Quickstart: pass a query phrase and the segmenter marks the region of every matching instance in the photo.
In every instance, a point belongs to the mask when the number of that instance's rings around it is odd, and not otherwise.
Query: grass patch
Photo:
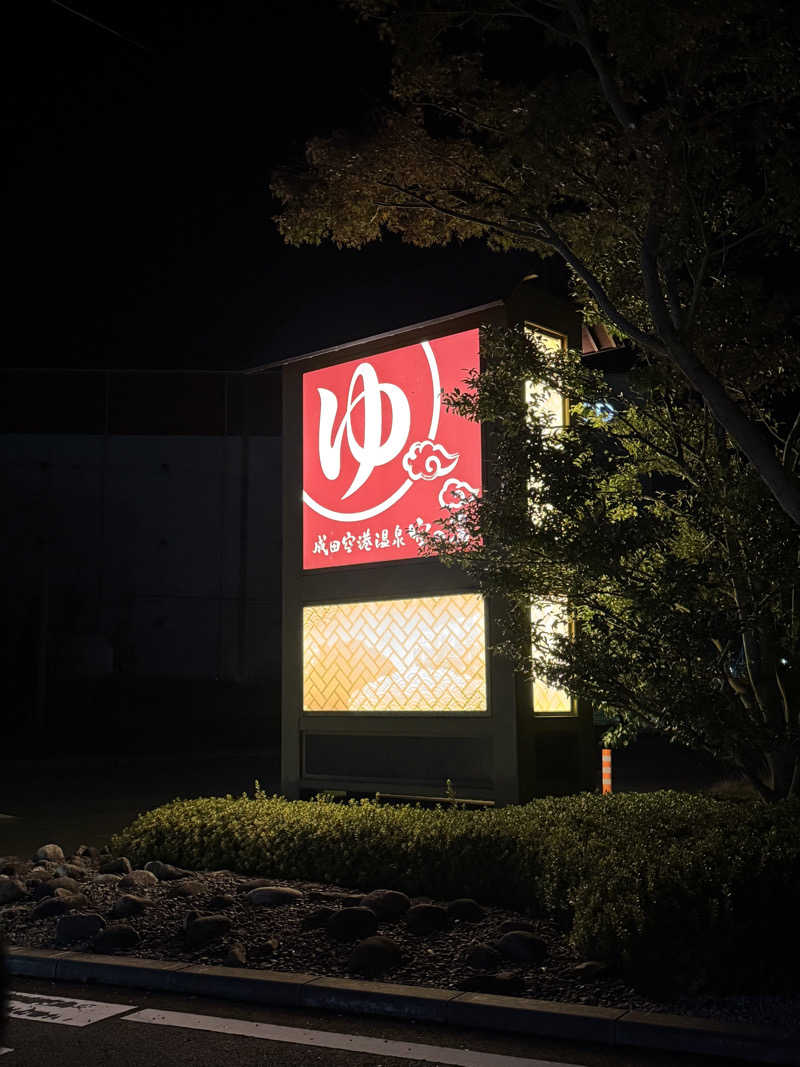
[[[255,796],[179,799],[142,815],[112,839],[113,850],[138,865],[157,858],[195,869],[229,868],[242,873],[333,883],[354,888],[388,887],[441,899],[467,896],[553,918],[585,957],[608,960],[641,986],[657,991],[673,989],[787,989],[796,987],[794,960],[785,946],[800,942],[800,914],[796,905],[796,888],[800,881],[800,801],[767,806],[668,791],[601,796],[593,794],[538,799],[526,805],[480,811],[383,805],[373,802],[289,801],[257,791]]]

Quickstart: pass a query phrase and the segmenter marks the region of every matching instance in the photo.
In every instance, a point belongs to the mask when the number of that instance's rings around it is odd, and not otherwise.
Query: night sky
[[[277,208],[267,189],[271,168],[301,153],[308,136],[354,123],[385,94],[388,63],[370,30],[360,26],[332,0],[303,3],[66,0],[69,6],[125,36],[119,37],[47,0],[29,0],[4,13],[5,141],[10,150],[4,243],[7,270],[5,366],[26,367],[238,368],[257,365],[500,298],[536,263],[531,257],[492,255],[477,244],[422,252],[392,240],[361,252],[284,248],[271,219]]]

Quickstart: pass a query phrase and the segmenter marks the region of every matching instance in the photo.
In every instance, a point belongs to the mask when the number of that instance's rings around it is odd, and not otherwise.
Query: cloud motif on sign
[[[421,480],[432,481],[439,477],[443,477],[453,470],[459,459],[459,453],[452,454],[447,452],[442,445],[430,440],[414,442],[403,456],[402,465],[409,477],[413,481]]]
[[[479,490],[465,482],[455,478],[450,478],[444,484],[439,493],[438,500],[441,507],[452,511],[460,509],[470,500],[479,497]]]

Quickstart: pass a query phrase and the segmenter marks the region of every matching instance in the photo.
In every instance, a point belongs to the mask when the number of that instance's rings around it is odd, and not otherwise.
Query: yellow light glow
[[[303,706],[305,711],[418,712],[456,711],[483,711],[487,709],[484,599],[475,593],[455,595],[304,607],[303,615]]]
[[[567,636],[569,632],[569,623],[566,605],[561,602],[550,602],[540,606],[531,606],[530,612],[532,627],[544,636],[544,644],[547,645],[547,635]],[[547,685],[544,681],[535,678],[533,688],[533,709],[535,714],[568,714],[573,712],[573,703],[569,694],[564,690]]]

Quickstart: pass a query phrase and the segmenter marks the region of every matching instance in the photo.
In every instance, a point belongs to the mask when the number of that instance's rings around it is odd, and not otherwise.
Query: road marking
[[[145,1009],[126,1016],[124,1021],[179,1027],[262,1039],[401,1059],[424,1060],[437,1064],[459,1067],[581,1067],[576,1064],[569,1064],[424,1044],[415,1044],[342,1033],[303,1029],[228,1018],[186,1013]]]
[[[136,1006],[59,997],[39,994],[29,994],[11,991],[7,1009],[10,1017],[30,1021],[54,1023],[73,1026],[85,1026],[119,1014],[133,1010]]]
[[[4,1055],[4,1054],[13,1052],[14,1050],[10,1048],[4,1047],[0,1047],[0,1056]]]

